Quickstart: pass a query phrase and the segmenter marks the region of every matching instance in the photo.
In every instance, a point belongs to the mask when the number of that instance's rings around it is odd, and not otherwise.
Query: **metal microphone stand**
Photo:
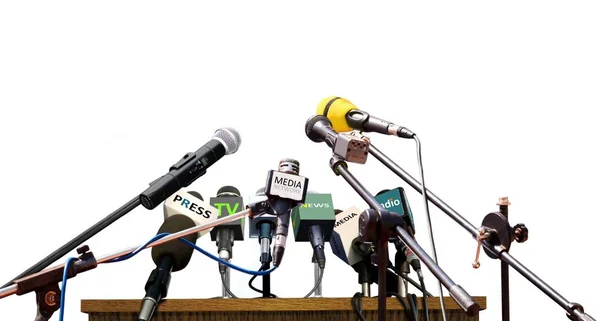
[[[492,259],[499,259],[516,270],[565,310],[569,319],[584,321],[596,321],[592,317],[585,313],[582,304],[570,302],[508,253],[511,243],[515,240],[520,243],[526,241],[528,232],[524,224],[518,224],[511,228],[507,218],[507,203],[499,202],[500,212],[489,213],[482,222],[482,226],[478,229],[433,193],[426,188],[427,199],[471,234],[478,240],[478,252],[482,245],[485,253]],[[369,153],[379,160],[384,165],[418,192],[423,193],[421,184],[392,160],[371,144],[369,148]],[[503,321],[509,320],[508,299],[508,268],[501,270],[502,277]],[[477,259],[473,265],[476,269],[478,265]]]
[[[388,243],[391,237],[399,237],[429,269],[436,278],[438,278],[461,308],[470,316],[478,315],[480,307],[466,291],[452,281],[449,277],[418,244],[404,228],[406,223],[400,216],[384,209],[367,190],[347,169],[348,165],[342,158],[334,154],[330,160],[330,167],[337,176],[341,175],[372,209],[361,213],[359,224],[360,234],[364,241],[376,244],[375,249],[376,253],[371,257],[378,268],[378,321],[386,321],[386,274],[388,262]]]

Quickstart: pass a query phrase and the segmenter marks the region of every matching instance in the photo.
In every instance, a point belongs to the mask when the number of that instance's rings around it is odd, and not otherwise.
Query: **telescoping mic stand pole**
[[[398,214],[385,210],[356,178],[349,172],[347,164],[342,158],[335,155],[330,159],[330,166],[335,174],[344,178],[348,183],[363,199],[372,208],[361,213],[359,224],[360,234],[364,241],[375,243],[376,254],[372,256],[373,263],[378,266],[378,320],[386,321],[386,274],[388,259],[388,243],[391,237],[399,237],[429,269],[436,278],[446,287],[453,298],[470,317],[478,314],[480,307],[466,291],[456,284],[451,279],[418,244],[404,228],[404,221]]]
[[[498,205],[500,205],[500,211],[487,214],[482,223],[482,227],[478,229],[433,193],[427,189],[426,194],[427,199],[471,234],[478,240],[478,247],[483,246],[485,252],[491,259],[499,259],[513,268],[527,279],[559,305],[567,312],[567,317],[572,320],[587,321],[596,321],[592,317],[585,313],[582,305],[569,301],[560,294],[508,253],[512,241],[523,242],[527,239],[527,229],[522,223],[511,227],[507,218],[507,210],[508,200],[501,200]],[[368,152],[418,192],[423,193],[421,184],[392,160],[371,144]],[[503,283],[503,304],[508,305],[508,271],[501,273],[504,277]],[[503,320],[508,320],[508,308],[503,308]],[[477,268],[479,265],[477,257],[472,267]]]

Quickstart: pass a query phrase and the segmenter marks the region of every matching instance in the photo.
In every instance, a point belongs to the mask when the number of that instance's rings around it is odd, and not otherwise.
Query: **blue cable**
[[[63,275],[61,291],[60,304],[59,317],[59,321],[63,321],[65,302],[65,297],[67,281],[68,273],[68,268],[72,262],[77,260],[77,258],[71,257],[67,259],[63,272]]]
[[[136,255],[143,250],[150,244],[157,240],[162,238],[171,234],[167,233],[161,233],[156,235],[151,239],[143,245],[139,247],[139,248],[128,254],[124,256],[116,258],[106,262],[104,263],[111,263],[120,262],[131,258]]]
[[[180,238],[179,240],[182,241],[208,257],[233,269],[250,275],[255,275],[260,276],[269,274],[274,271],[277,267],[275,266],[268,270],[264,271],[251,271],[237,266],[227,261],[221,259],[202,249],[195,244],[185,239]]]
[[[252,271],[237,266],[227,261],[221,259],[202,249],[195,244],[183,238],[178,239],[203,254],[214,260],[227,266],[233,269],[247,274],[260,276],[269,274],[274,271],[277,267],[272,267],[271,269],[264,271]],[[66,262],[63,271],[59,316],[59,321],[63,321],[65,301],[65,297],[68,273],[68,269],[71,263],[77,260],[77,258],[69,257]],[[144,249],[151,243],[170,234],[171,233],[162,233],[156,235],[146,243],[127,255],[110,260],[104,263],[112,263],[124,261],[136,255]]]

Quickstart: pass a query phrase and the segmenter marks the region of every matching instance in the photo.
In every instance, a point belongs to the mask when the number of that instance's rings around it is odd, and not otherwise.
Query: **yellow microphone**
[[[391,122],[380,119],[370,115],[366,112],[360,110],[351,102],[344,98],[336,96],[331,96],[320,101],[317,107],[317,115],[321,115],[327,117],[331,123],[333,129],[337,132],[348,132],[354,130],[358,130],[364,132],[375,132],[387,135],[397,136],[403,138],[412,138],[416,135],[412,131],[405,127],[399,126]]]

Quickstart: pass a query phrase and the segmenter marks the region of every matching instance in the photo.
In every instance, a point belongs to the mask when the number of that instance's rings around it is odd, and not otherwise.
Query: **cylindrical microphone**
[[[198,178],[206,173],[206,169],[210,167],[225,155],[232,154],[236,152],[241,144],[241,138],[238,132],[232,128],[222,128],[217,130],[211,140],[195,152],[187,154],[175,164],[171,166],[168,173],[154,181],[150,183],[150,187],[140,194],[140,200],[143,206],[148,209],[153,209],[175,192],[184,187],[188,186]]]
[[[278,215],[277,218],[277,223],[275,233],[275,238],[273,250],[273,266],[279,266],[282,260],[285,250],[288,233],[290,218],[290,212],[296,203],[290,199],[279,198],[273,202],[272,207]],[[293,175],[299,175],[299,161],[292,159],[282,159],[279,164],[278,172]],[[290,180],[291,184],[295,184],[296,183]],[[282,186],[287,184],[282,182]],[[306,189],[306,186],[301,188]]]
[[[415,134],[407,128],[396,125],[391,122],[380,119],[370,115],[366,112],[360,110],[352,103],[349,100],[336,96],[324,98],[317,106],[317,114],[325,116],[331,121],[333,129],[338,132],[346,132],[354,130],[359,130],[363,132],[375,132],[387,135],[391,135],[406,138],[412,138]]]

